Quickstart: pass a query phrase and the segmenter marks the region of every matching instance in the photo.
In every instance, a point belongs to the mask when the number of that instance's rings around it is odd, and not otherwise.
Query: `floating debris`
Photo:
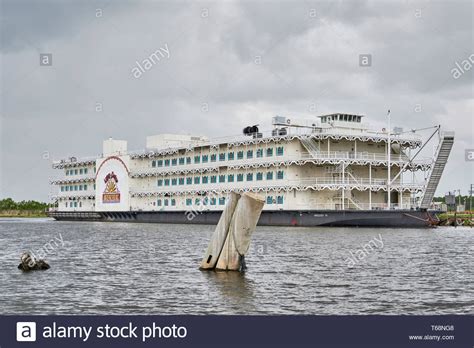
[[[21,255],[21,262],[18,266],[18,270],[19,269],[25,272],[36,270],[46,270],[50,268],[49,264],[46,261],[42,260],[38,260],[28,252],[26,252]]]

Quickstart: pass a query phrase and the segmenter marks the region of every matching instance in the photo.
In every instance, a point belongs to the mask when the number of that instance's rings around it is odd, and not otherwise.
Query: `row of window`
[[[205,205],[205,206],[209,205],[214,206],[219,205],[223,206],[226,202],[226,198],[225,197],[221,197],[217,198],[215,197],[207,198],[209,197],[205,197],[203,198],[195,198],[194,200],[194,204],[197,205]],[[192,198],[187,198],[186,201],[186,206],[191,206],[193,202]]]
[[[65,206],[67,209],[68,205],[71,209],[72,208],[82,207],[82,202],[73,201],[69,202],[69,205],[68,202],[65,203]]]
[[[88,185],[86,184],[81,184],[79,185],[67,185],[61,186],[61,192],[76,191],[85,191],[88,189]],[[95,188],[95,183],[94,185],[94,190]]]
[[[235,154],[235,152],[230,152],[217,154],[205,155],[195,155],[193,158],[189,156],[187,157],[183,157],[168,159],[152,160],[152,167],[165,167],[188,164],[192,163],[196,164],[212,162],[229,160],[233,160],[236,158],[239,160],[244,159],[244,155],[248,159],[253,159],[255,154],[255,158],[260,158],[264,157],[264,153],[268,157],[272,157],[274,154],[274,148],[269,148],[265,149],[259,149],[255,150],[239,151]],[[283,156],[284,152],[284,147],[282,146],[280,147],[276,147],[275,152],[277,156]]]
[[[194,198],[194,205],[216,206],[217,205],[224,206],[226,202],[226,197],[218,197],[220,198],[212,197],[206,197],[202,198]],[[166,206],[176,206],[176,198],[161,198],[156,201],[156,205],[159,207]],[[280,195],[275,197],[273,196],[266,196],[266,203],[270,205],[275,204],[283,204],[284,200],[284,197]],[[75,208],[82,207],[82,202],[74,201],[69,202],[65,202],[65,207]],[[186,206],[193,206],[193,198],[186,198]]]
[[[209,197],[206,197],[202,198],[195,198],[194,200],[194,204],[197,205],[225,205],[226,199],[225,197],[215,198],[216,197],[207,198]],[[176,199],[174,198],[167,198],[161,199],[161,198],[157,200],[156,205],[160,207],[163,206],[176,206]],[[193,205],[193,199],[191,198],[186,198],[185,202],[186,206],[189,206]]]
[[[186,206],[192,206],[194,202],[194,205],[217,206],[216,205],[224,206],[226,202],[226,197],[220,197],[218,198],[214,197],[206,197],[202,198],[194,198],[194,200],[191,198],[186,198],[185,202]],[[176,198],[159,198],[156,203],[157,207],[168,206],[176,206]],[[266,196],[266,203],[270,205],[275,204],[283,204],[284,200],[284,196],[281,195],[277,196]]]
[[[267,196],[266,201],[266,202],[268,205],[277,204],[283,204],[284,200],[284,197],[280,195],[281,196],[275,196],[277,197],[271,196]]]
[[[66,172],[66,176],[79,175],[88,174],[88,168],[77,168],[75,169],[67,169]]]
[[[164,199],[158,199],[156,205],[160,207],[163,206],[176,206],[176,199],[172,198],[170,199],[166,198]]]
[[[254,180],[261,181],[265,178],[267,180],[273,180],[274,176],[274,172],[270,171],[265,173],[261,172],[253,173],[242,174],[244,173],[236,174],[221,175],[201,176],[173,178],[157,179],[157,186],[160,187],[164,186],[189,185],[195,184],[196,185],[200,184],[217,183],[217,182],[222,183],[228,182],[231,183],[236,181],[239,182],[243,182],[245,178],[245,180],[249,182]],[[284,179],[284,170],[280,170],[276,172],[276,179],[280,180]]]

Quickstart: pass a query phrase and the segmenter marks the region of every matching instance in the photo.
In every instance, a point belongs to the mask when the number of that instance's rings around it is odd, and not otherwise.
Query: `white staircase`
[[[436,157],[421,201],[420,208],[424,209],[428,209],[430,205],[435,193],[443,172],[446,164],[454,142],[454,132],[445,132],[441,135],[441,139],[437,151]]]
[[[359,200],[354,197],[354,195],[351,190],[345,190],[344,193],[344,203],[345,209],[354,209],[362,210],[361,203]],[[342,206],[342,201],[343,197],[341,193],[336,194],[338,195],[333,196],[333,202]]]
[[[313,157],[317,157],[320,151],[319,145],[311,138],[301,138],[300,141],[303,146]]]

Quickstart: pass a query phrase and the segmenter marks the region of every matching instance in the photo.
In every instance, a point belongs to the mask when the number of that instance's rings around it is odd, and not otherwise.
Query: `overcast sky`
[[[239,134],[243,126],[258,123],[267,130],[274,114],[308,119],[324,113],[341,112],[364,114],[377,129],[385,126],[387,109],[391,109],[393,124],[409,128],[418,128],[441,124],[443,128],[456,131],[456,142],[437,194],[460,188],[466,194],[469,183],[474,183],[473,162],[465,161],[465,149],[474,149],[473,132],[473,68],[453,77],[453,69],[473,54],[473,1],[227,1],[205,2],[168,1],[39,1],[3,0],[1,7],[1,41],[0,198],[48,200],[51,160],[71,155],[90,156],[101,152],[102,140],[110,136],[129,141],[129,149],[144,148],[146,135],[165,133],[192,133],[213,136]],[[161,47],[170,52],[137,79],[132,72],[135,66]],[[359,67],[359,54],[372,54],[372,66]],[[52,53],[52,66],[40,66],[40,53]]]

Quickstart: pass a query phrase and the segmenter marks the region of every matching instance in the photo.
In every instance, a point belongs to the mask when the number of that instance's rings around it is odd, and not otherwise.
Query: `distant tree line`
[[[0,210],[10,210],[33,211],[43,211],[48,208],[48,204],[47,203],[39,202],[31,200],[27,201],[24,200],[19,202],[15,202],[12,198],[8,198],[0,200]]]

